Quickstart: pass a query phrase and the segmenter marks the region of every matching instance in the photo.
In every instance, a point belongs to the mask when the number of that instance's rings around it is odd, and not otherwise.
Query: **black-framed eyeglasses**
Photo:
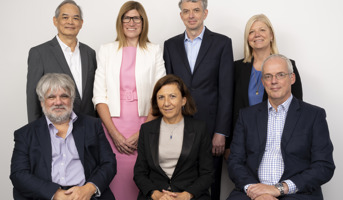
[[[131,20],[132,19],[134,23],[138,24],[142,22],[142,17],[138,16],[136,16],[132,17],[126,16],[122,18],[122,22],[125,23],[129,23]]]
[[[275,75],[275,77],[278,81],[279,80],[283,79],[287,77],[287,75],[291,75],[293,73],[287,73],[281,72],[274,75],[270,74],[267,74],[263,75],[263,79],[266,81],[271,81]]]

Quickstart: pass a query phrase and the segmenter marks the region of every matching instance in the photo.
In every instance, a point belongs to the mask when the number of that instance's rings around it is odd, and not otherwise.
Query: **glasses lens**
[[[140,23],[141,22],[141,18],[139,17],[133,17],[133,21],[136,23]]]

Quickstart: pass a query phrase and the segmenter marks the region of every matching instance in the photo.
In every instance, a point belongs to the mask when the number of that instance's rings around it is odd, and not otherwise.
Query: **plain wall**
[[[304,101],[326,108],[331,137],[335,148],[334,155],[336,166],[335,175],[331,181],[323,186],[324,195],[325,199],[337,199],[341,193],[340,186],[343,177],[341,168],[343,157],[338,154],[343,151],[342,138],[342,112],[343,86],[342,81],[343,71],[341,62],[343,42],[342,35],[343,3],[339,0],[299,0],[265,0],[255,1],[209,0],[209,14],[204,24],[211,30],[226,35],[233,40],[234,60],[242,59],[243,55],[243,35],[246,22],[252,15],[263,13],[267,15],[272,23],[276,32],[276,38],[280,53],[285,55],[295,60],[303,83]],[[10,161],[13,149],[13,132],[27,123],[26,102],[26,80],[28,51],[32,47],[52,39],[57,33],[52,20],[55,9],[61,1],[33,0],[29,1],[15,0],[7,1],[1,0],[0,15],[0,45],[1,65],[0,69],[1,113],[0,119],[1,137],[0,143],[1,151],[0,179],[1,199],[12,199],[12,185],[9,179],[10,167]],[[80,41],[87,44],[98,51],[100,45],[114,40],[116,35],[115,30],[115,22],[120,6],[126,1],[120,0],[78,0],[77,3],[82,7],[84,14],[84,23],[78,37]],[[179,15],[178,0],[140,0],[148,14],[150,26],[149,37],[152,42],[162,45],[165,40],[184,31],[184,26]],[[225,173],[222,187],[224,197],[232,188]]]

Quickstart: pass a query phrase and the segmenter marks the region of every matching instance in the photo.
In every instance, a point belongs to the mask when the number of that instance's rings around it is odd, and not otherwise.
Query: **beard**
[[[57,105],[47,109],[46,110],[45,106],[42,107],[44,115],[53,123],[58,123],[56,124],[67,122],[70,118],[73,108],[72,104],[70,107],[63,105]],[[60,113],[57,113],[52,110],[57,109],[62,109],[61,108],[66,110]]]

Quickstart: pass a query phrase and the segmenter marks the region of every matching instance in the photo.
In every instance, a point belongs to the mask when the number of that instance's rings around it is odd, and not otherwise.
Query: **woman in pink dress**
[[[133,1],[127,1],[121,8],[118,15],[116,25],[117,37],[115,42],[108,43],[101,46],[98,55],[98,66],[95,77],[93,102],[99,115],[102,120],[106,136],[116,156],[117,162],[117,173],[110,185],[110,187],[117,200],[132,200],[137,198],[139,191],[133,180],[133,169],[137,156],[137,144],[139,135],[139,131],[141,124],[152,119],[150,104],[150,100],[155,82],[160,78],[165,75],[165,68],[161,48],[157,45],[150,43],[148,39],[148,19],[145,11],[143,7],[140,3]]]

